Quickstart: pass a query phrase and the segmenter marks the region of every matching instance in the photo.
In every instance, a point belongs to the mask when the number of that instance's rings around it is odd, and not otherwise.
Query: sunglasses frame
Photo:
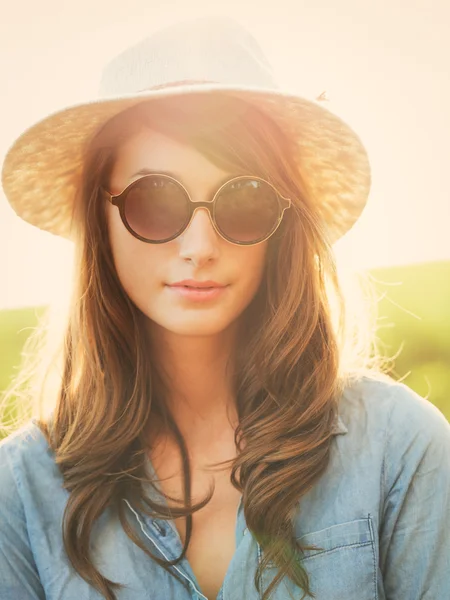
[[[161,173],[151,173],[140,178],[130,184],[118,195],[113,195],[102,187],[101,190],[104,195],[105,199],[113,205],[118,207],[122,221],[127,230],[136,238],[146,243],[159,244],[166,243],[175,239],[181,235],[189,226],[196,211],[201,208],[205,208],[208,210],[211,222],[217,234],[225,240],[236,245],[255,245],[263,242],[270,238],[278,229],[283,218],[285,210],[291,207],[292,203],[290,199],[283,196],[278,191],[270,182],[260,177],[247,175],[234,177],[223,183],[215,193],[211,200],[204,202],[194,202],[185,186],[177,179],[169,175]],[[183,190],[189,203],[189,212],[186,223],[181,230],[171,237],[163,240],[151,240],[140,235],[132,229],[126,218],[125,211],[125,201],[130,189],[139,182],[146,178],[161,177],[174,182]],[[272,230],[262,238],[249,242],[241,242],[231,239],[220,230],[216,222],[215,215],[216,200],[224,188],[233,182],[243,180],[253,180],[260,181],[270,186],[273,190],[277,199],[279,208],[279,215]]]

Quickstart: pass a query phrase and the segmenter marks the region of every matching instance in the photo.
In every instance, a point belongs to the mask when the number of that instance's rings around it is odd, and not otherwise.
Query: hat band
[[[150,87],[143,88],[136,93],[141,93],[151,91],[168,88],[182,86],[198,85],[214,83],[219,83],[219,82],[207,79],[201,80],[192,80],[187,79],[181,80],[155,85]]]

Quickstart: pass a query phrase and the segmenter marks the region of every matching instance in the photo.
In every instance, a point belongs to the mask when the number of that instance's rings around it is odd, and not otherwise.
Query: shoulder
[[[395,381],[385,376],[364,376],[354,381],[346,387],[340,400],[339,414],[349,434],[349,440],[352,450],[377,447],[381,450],[383,463],[382,471],[385,484],[389,488],[398,477],[400,472],[407,473],[411,476],[425,469],[435,469],[450,480],[450,424],[442,413],[428,400],[419,395],[406,385]]]
[[[46,470],[52,469],[55,465],[52,454],[44,435],[34,421],[30,422],[0,442],[0,498],[5,502],[7,496],[21,492],[24,480],[41,481],[44,485],[45,479],[41,477]]]
[[[9,456],[20,456],[24,457],[32,453],[34,455],[48,452],[49,448],[46,438],[40,429],[35,420],[30,421],[7,437],[0,441],[0,456],[4,459]]]
[[[444,415],[428,400],[419,395],[405,384],[397,382],[385,375],[375,375],[371,376],[363,376],[353,379],[345,388],[340,401],[339,410],[342,420],[348,428],[361,426],[361,422],[368,427],[385,429],[387,433],[404,430],[409,430],[413,436],[423,431],[435,435],[450,436],[450,425]]]

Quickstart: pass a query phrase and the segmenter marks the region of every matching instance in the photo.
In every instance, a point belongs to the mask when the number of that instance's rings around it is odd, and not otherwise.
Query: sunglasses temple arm
[[[117,203],[115,200],[116,197],[115,197],[102,187],[100,189],[100,194],[103,199],[109,202],[114,205],[118,204]]]
[[[291,199],[285,197],[280,195],[280,197],[282,201],[282,212],[284,213],[285,210],[291,207],[292,203]]]

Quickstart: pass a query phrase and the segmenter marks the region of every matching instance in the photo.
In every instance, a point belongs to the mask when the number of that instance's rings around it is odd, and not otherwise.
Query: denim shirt
[[[325,473],[311,490],[300,499],[294,534],[305,544],[319,546],[322,550],[307,551],[301,560],[309,575],[311,588],[317,600],[450,600],[450,425],[438,409],[404,385],[363,377],[345,390],[340,401],[339,415],[334,428],[330,463]],[[0,443],[0,599],[5,600],[98,600],[103,597],[73,570],[64,554],[61,531],[62,518],[68,496],[52,453],[37,426],[32,423]],[[107,509],[93,527],[92,550],[96,565],[105,577],[125,585],[117,594],[118,600],[189,600],[206,599],[186,558],[172,568],[187,585],[182,584],[158,565],[128,538],[115,515]],[[254,585],[254,575],[263,551],[247,528],[241,500],[236,517],[235,534],[236,548],[216,600],[259,600],[261,596]],[[182,545],[174,524],[145,516],[127,502],[129,522],[134,523],[149,548],[160,557],[173,560],[181,554]],[[303,593],[285,577],[270,598],[274,600],[300,599]],[[272,564],[263,577],[263,585],[267,588],[276,572]]]

